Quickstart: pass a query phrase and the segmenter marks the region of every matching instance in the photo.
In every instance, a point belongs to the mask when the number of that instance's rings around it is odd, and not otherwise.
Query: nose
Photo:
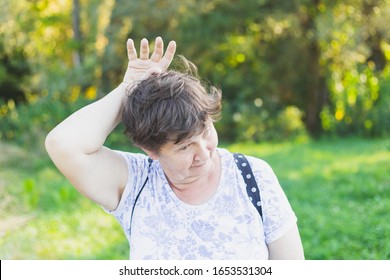
[[[208,141],[202,140],[204,141],[200,141],[198,147],[197,151],[194,157],[194,161],[198,161],[202,162],[207,160],[210,156],[210,153],[212,149],[211,145]]]

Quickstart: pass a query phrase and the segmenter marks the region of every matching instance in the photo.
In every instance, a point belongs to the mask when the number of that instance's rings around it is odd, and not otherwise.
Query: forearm
[[[96,152],[102,147],[107,137],[112,131],[121,121],[121,112],[125,95],[125,87],[121,85],[101,99],[81,109],[74,113],[62,122],[49,133],[46,140],[46,145],[50,154],[50,148],[61,149],[65,149],[74,152],[89,154]]]

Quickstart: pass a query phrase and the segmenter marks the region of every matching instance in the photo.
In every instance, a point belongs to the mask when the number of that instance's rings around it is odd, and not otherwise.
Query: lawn
[[[264,159],[272,166],[296,213],[307,259],[390,259],[390,139],[375,140],[357,139],[333,139],[300,143],[275,143],[223,145],[231,150],[257,156]],[[31,149],[21,148],[11,144],[0,143],[0,259],[126,259],[128,255],[128,245],[120,227],[114,219],[100,208],[78,194],[51,163],[42,148]]]

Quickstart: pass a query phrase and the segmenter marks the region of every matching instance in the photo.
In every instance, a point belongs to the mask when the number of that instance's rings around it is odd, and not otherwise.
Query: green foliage
[[[0,140],[5,140],[14,142],[24,147],[35,148],[40,147],[43,143],[43,137],[56,125],[73,112],[92,101],[81,96],[74,102],[65,99],[61,99],[61,95],[55,94],[56,95],[42,97],[37,99],[33,97],[29,102],[17,106],[11,101],[5,103],[0,101],[0,116],[1,120],[0,133]]]
[[[367,120],[373,120],[369,123],[368,130],[370,136],[377,136],[388,137],[390,133],[390,109],[389,111],[390,105],[390,75],[386,75],[388,76],[380,81],[381,84],[378,95],[379,95],[378,99],[375,104],[372,110],[368,113]]]
[[[331,88],[334,107],[327,107],[321,114],[324,129],[339,135],[388,136],[390,112],[389,111],[389,96],[390,92],[389,83],[390,79],[388,67],[379,77],[372,69],[367,67],[361,67],[361,69],[353,69],[344,71],[341,77],[333,79]]]
[[[220,135],[221,140],[225,142],[230,142],[235,140],[240,141],[245,141],[260,142],[273,140],[274,141],[284,141],[298,139],[303,139],[308,137],[302,119],[302,113],[296,106],[289,106],[279,111],[276,116],[272,116],[271,112],[263,107],[262,100],[263,99],[257,98],[250,104],[241,103],[238,108],[225,103],[223,108],[222,119],[216,126]]]
[[[21,85],[26,78],[27,75],[30,74],[30,67],[27,61],[26,56],[22,48],[17,48],[7,49],[4,45],[4,37],[0,32],[0,100],[7,101],[11,99],[18,102],[25,100],[24,92]]]

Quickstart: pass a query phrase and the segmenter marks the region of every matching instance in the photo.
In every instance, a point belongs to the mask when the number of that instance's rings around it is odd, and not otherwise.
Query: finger
[[[149,44],[147,39],[145,38],[144,37],[141,41],[140,50],[140,58],[141,60],[145,60],[149,59]]]
[[[158,62],[161,58],[163,54],[163,41],[161,37],[157,37],[156,39],[153,53],[150,59],[154,62]]]
[[[176,50],[176,42],[174,41],[170,41],[172,42],[169,42],[168,46],[164,55],[160,62],[161,67],[165,70],[168,68],[172,61]]]
[[[127,42],[127,49],[128,59],[131,60],[136,60],[137,58],[137,52],[134,46],[134,41],[132,39],[128,39]]]

